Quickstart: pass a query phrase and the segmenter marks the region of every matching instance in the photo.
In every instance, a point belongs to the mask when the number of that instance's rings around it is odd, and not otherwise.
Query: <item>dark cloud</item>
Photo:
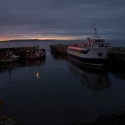
[[[124,24],[125,16],[124,12],[125,10],[125,4],[124,0],[94,0],[96,1],[88,0],[1,0],[0,3],[0,37],[2,38],[5,36],[18,37],[34,37],[35,35],[39,35],[42,37],[61,37],[65,37],[76,38],[76,33],[78,38],[83,38],[87,36],[92,35],[91,26],[94,22],[99,30],[99,34],[110,39],[112,35],[115,38],[119,37],[124,39],[125,29],[125,22]]]

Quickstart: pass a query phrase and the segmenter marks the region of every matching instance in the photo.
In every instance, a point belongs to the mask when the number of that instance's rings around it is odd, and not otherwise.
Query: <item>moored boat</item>
[[[97,66],[97,67],[100,66],[105,66],[109,58],[109,54],[110,54],[112,48],[110,44],[111,43],[107,43],[106,44],[105,39],[100,38],[97,33],[97,29],[95,28],[95,24],[94,27],[95,37],[91,38],[87,38],[88,40],[85,44],[84,42],[72,44],[71,43],[68,47],[67,53],[67,57],[72,59],[78,62],[79,63],[86,65]]]
[[[37,49],[34,51],[29,51],[31,52],[28,51],[25,57],[26,61],[39,60],[45,59],[45,52],[41,49]]]
[[[20,56],[16,55],[11,52],[9,54],[10,58],[12,61],[13,62],[14,62],[18,60]]]
[[[19,56],[14,55],[11,51],[10,52],[2,53],[0,59],[0,64],[7,64],[17,61],[19,58]]]

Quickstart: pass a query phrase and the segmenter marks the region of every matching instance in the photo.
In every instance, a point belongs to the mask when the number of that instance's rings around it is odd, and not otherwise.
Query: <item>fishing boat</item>
[[[11,52],[9,52],[10,60],[11,58],[12,62],[14,62],[18,60],[20,56],[16,55]]]
[[[0,64],[7,64],[17,61],[19,58],[19,56],[17,56],[10,51],[9,52],[3,53],[1,55],[0,60]]]
[[[37,49],[34,51],[28,51],[25,57],[26,61],[40,60],[45,59],[45,52],[41,49]]]
[[[73,59],[75,61],[84,65],[87,65],[100,67],[105,66],[109,58],[110,53],[112,48],[110,44],[111,43],[107,43],[106,44],[105,39],[100,38],[97,33],[97,28],[96,30],[95,26],[94,24],[93,28],[94,26],[93,30],[94,29],[95,36],[91,38],[86,38],[89,40],[86,42],[75,43],[69,44],[67,52],[67,57]]]

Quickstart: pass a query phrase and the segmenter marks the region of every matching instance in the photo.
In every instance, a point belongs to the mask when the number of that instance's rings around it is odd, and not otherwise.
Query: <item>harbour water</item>
[[[46,60],[33,62],[18,62],[8,65],[4,65],[0,66],[0,100],[5,101],[4,105],[0,107],[0,111],[8,114],[13,117],[17,120],[19,124],[24,125],[69,125],[73,123],[79,124],[82,123],[93,122],[101,115],[111,116],[113,114],[119,115],[121,113],[125,110],[125,70],[114,67],[110,67],[104,71],[92,68],[82,67],[63,56],[55,56],[51,53],[50,49],[50,45],[55,43],[71,43],[72,41],[17,41],[13,42],[1,42],[0,47],[12,47],[31,46],[38,45],[46,49]],[[114,46],[125,47],[125,42],[121,41],[112,42],[112,43]]]

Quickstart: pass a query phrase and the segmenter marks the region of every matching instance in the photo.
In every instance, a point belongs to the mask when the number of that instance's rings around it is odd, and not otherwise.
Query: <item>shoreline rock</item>
[[[0,114],[0,125],[19,125],[17,121],[16,122],[15,118],[11,117],[7,114]]]

